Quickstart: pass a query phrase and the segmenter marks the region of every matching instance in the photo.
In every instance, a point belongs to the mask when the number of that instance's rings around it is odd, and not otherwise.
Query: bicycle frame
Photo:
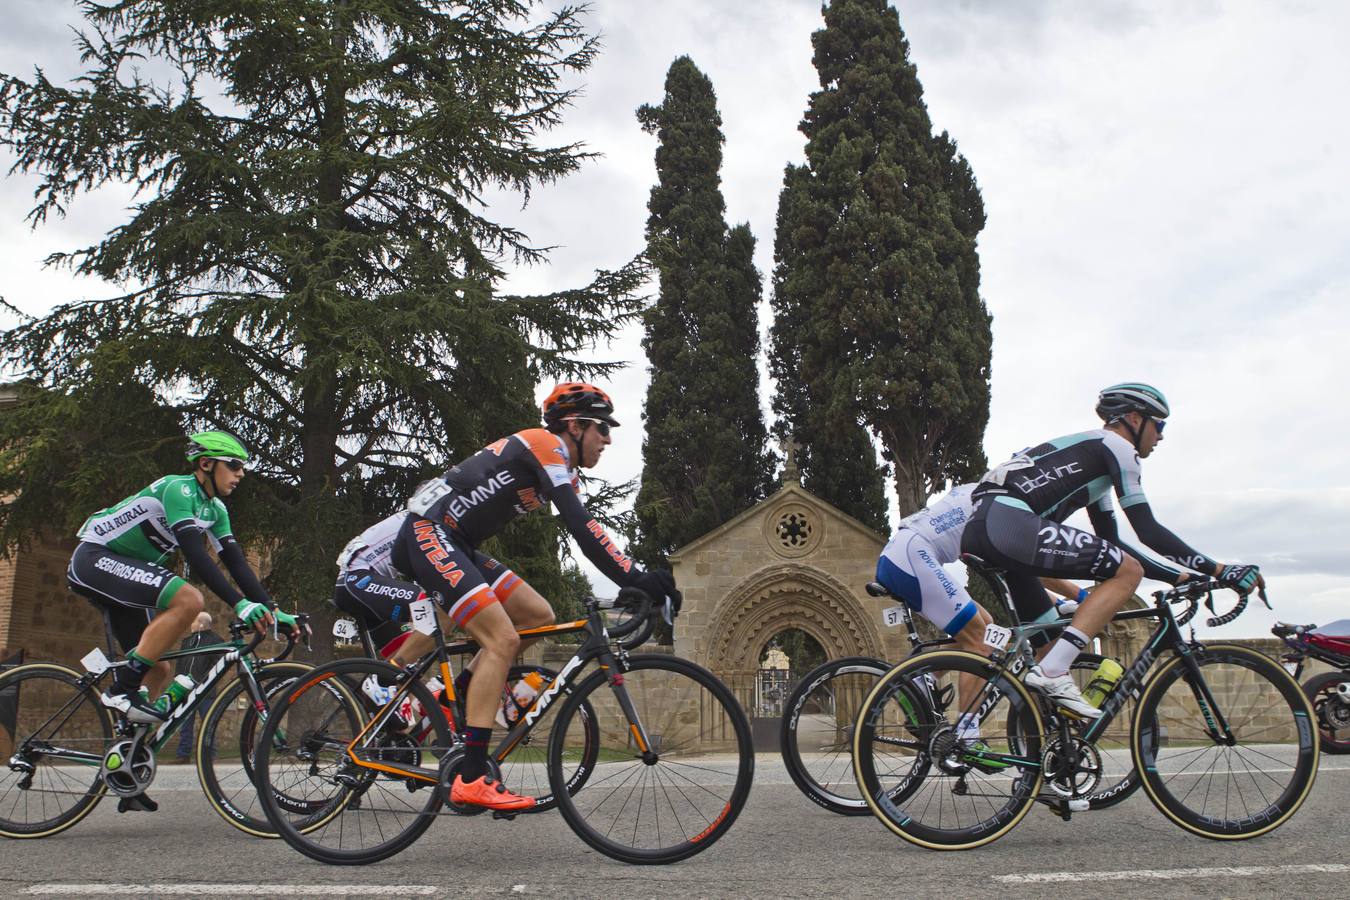
[[[230,664],[235,663],[241,678],[245,680],[255,708],[261,716],[266,714],[266,701],[253,674],[254,666],[285,659],[296,644],[291,639],[285,651],[272,659],[255,661],[249,658],[261,639],[261,635],[248,643],[238,636],[229,642],[167,653],[160,660],[165,661],[206,654],[224,653],[222,657],[182,701],[174,707],[169,717],[156,727],[147,744],[157,754],[177,731],[188,714],[196,710],[208,693],[227,676]],[[87,671],[78,681],[80,691],[53,713],[33,734],[40,734],[58,719],[57,728],[63,725],[87,697],[83,690],[95,687],[110,673],[127,664],[123,661],[112,663],[100,672]],[[104,755],[48,746],[37,750],[36,755],[60,758],[95,767],[102,765]],[[16,757],[27,751],[32,752],[33,738],[14,750]],[[155,726],[133,726],[132,731]]]
[[[1170,650],[1181,658],[1187,672],[1186,679],[1205,718],[1211,738],[1217,742],[1233,742],[1231,730],[1195,660],[1197,645],[1186,640],[1167,600],[1160,596],[1151,608],[1119,611],[1111,621],[1153,618],[1160,621],[1138,655],[1103,700],[1100,717],[1091,720],[1081,734],[1082,740],[1093,744],[1107,730],[1133,694],[1142,690],[1148,675],[1164,652]],[[1034,660],[1030,647],[1030,637],[1037,633],[1061,629],[1068,624],[1068,619],[1057,622],[1016,626],[1013,630],[1016,640],[1013,650],[1006,654],[995,653],[990,660],[999,666],[998,673],[989,677],[975,710],[979,721],[996,706],[1003,694],[994,682],[1000,677],[1016,677]],[[975,757],[1032,768],[1040,768],[1040,761],[1009,754],[973,749],[968,753]],[[1060,713],[1050,704],[1042,704],[1049,715],[1047,727],[1059,727],[1064,723]]]
[[[623,684],[623,662],[628,657],[625,649],[614,650],[598,605],[589,605],[586,619],[518,631],[522,638],[585,632],[587,636],[576,653],[546,687],[541,689],[530,706],[492,752],[493,759],[500,763],[525,738],[571,683],[572,675],[595,659],[603,671],[611,672],[610,683],[627,718],[635,742],[644,755],[651,753],[650,742]],[[384,704],[346,747],[347,757],[357,766],[430,783],[439,782],[439,771],[369,758],[373,737],[402,704],[405,697],[436,664],[448,698],[453,703],[455,698],[448,656],[478,649],[475,642],[467,640],[447,644],[438,621],[432,617],[436,647],[413,666],[391,700]],[[312,681],[296,691],[296,696],[312,685]],[[377,754],[384,748],[373,746]]]

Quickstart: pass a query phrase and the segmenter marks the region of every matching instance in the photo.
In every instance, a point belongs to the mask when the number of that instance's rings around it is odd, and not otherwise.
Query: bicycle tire
[[[1342,671],[1323,672],[1304,681],[1302,687],[1314,709],[1320,737],[1322,751],[1332,755],[1340,755],[1350,753],[1350,726],[1337,727],[1336,723],[1330,720],[1330,704],[1342,702],[1338,698],[1329,696],[1336,693],[1336,687],[1343,682],[1350,681],[1350,673]]]
[[[512,748],[507,756],[497,760],[501,780],[509,790],[522,795],[535,797],[536,805],[527,812],[535,813],[554,809],[556,803],[548,777],[547,764],[551,722],[557,722],[557,718],[545,716]],[[567,789],[573,793],[580,789],[593,771],[599,753],[600,733],[598,717],[589,703],[583,703],[579,714],[583,717],[584,746],[577,755],[575,768],[567,780]],[[542,676],[544,686],[551,684],[558,674],[555,670],[539,665],[522,664],[512,666],[508,673],[506,694],[510,694],[514,684],[531,672]],[[516,716],[525,714],[530,705],[515,705]],[[571,684],[562,690],[565,698],[575,691]]]
[[[200,785],[212,809],[232,826],[250,835],[265,838],[277,838],[277,834],[261,807],[251,752],[260,733],[262,720],[250,701],[247,682],[236,677],[219,691],[199,724],[196,746],[196,765]],[[258,667],[252,674],[266,697],[271,698],[288,683],[312,670],[311,665],[295,662],[277,662]]]
[[[1241,840],[1267,833],[1291,818],[1306,798],[1316,777],[1319,752],[1314,713],[1302,689],[1283,668],[1257,651],[1228,643],[1199,646],[1190,656],[1201,668],[1201,678],[1235,738],[1232,746],[1210,737],[1214,713],[1196,700],[1197,688],[1184,657],[1176,656],[1167,661],[1143,687],[1132,731],[1135,764],[1149,798],[1168,818],[1191,833],[1217,840]],[[1200,780],[1226,776],[1221,793],[1216,793],[1211,781],[1200,791]],[[1278,789],[1285,765],[1289,765],[1289,781],[1273,800],[1267,795]],[[1208,804],[1212,796],[1223,807],[1196,809],[1192,804]],[[1241,670],[1221,678],[1218,668],[1226,665]],[[1262,749],[1239,754],[1248,743],[1260,744]],[[1253,810],[1258,795],[1265,808]],[[1257,774],[1274,786],[1267,790]],[[1242,816],[1229,817],[1240,805]]]
[[[0,716],[0,721],[13,720],[13,733],[0,726],[1,748],[8,765],[0,766],[0,836],[18,839],[42,838],[63,832],[87,817],[108,790],[101,777],[99,766],[79,763],[73,766],[43,765],[43,756],[27,754],[24,747],[41,734],[45,722],[72,700],[76,702],[43,740],[46,744],[96,755],[100,761],[113,735],[112,713],[102,706],[93,687],[79,685],[82,675],[71,668],[51,663],[31,663],[6,671],[0,678],[0,704],[7,700],[13,703],[12,716]],[[27,814],[32,796],[41,796],[41,808],[34,813],[41,819],[15,819],[21,808]],[[48,812],[47,796],[75,798],[69,808]],[[17,770],[11,761],[22,758],[34,766],[31,772]],[[55,742],[63,727],[68,727],[72,735]],[[77,728],[69,724],[76,715],[80,716]],[[40,729],[32,734],[25,734],[29,728]],[[85,736],[77,736],[79,731],[91,732]],[[27,787],[23,786],[25,777],[30,775]],[[38,788],[34,791],[33,782],[38,780]]]
[[[369,734],[371,705],[351,684],[361,684],[370,673],[396,677],[399,670],[387,663],[366,658],[334,662],[315,669],[278,696],[271,707],[254,756],[261,801],[271,825],[289,845],[306,856],[331,865],[365,865],[391,857],[415,842],[431,826],[444,799],[440,784],[414,779],[391,770],[379,771],[353,764],[346,749],[359,736],[379,743],[386,763],[405,762],[411,755],[445,754],[452,744],[445,720],[430,716],[435,744],[419,747],[407,743],[405,734],[390,726],[391,718],[381,723],[377,734]],[[278,804],[277,795],[307,799],[305,791],[313,788],[322,805],[318,813],[290,812]],[[423,684],[416,682],[409,688],[413,697],[427,710],[437,703]],[[404,817],[397,827],[376,824],[367,814],[385,812]],[[284,725],[289,733],[283,745],[276,740],[276,731]],[[370,821],[373,844],[365,845],[366,821]],[[416,802],[392,806],[406,797]],[[356,817],[348,827],[347,816]]]
[[[964,651],[939,650],[910,657],[889,671],[875,686],[864,703],[854,734],[854,772],[870,810],[894,833],[917,846],[939,850],[962,850],[983,846],[1003,836],[1022,820],[1035,802],[1042,782],[1040,763],[1043,725],[1037,704],[1019,680],[1000,671],[988,658]],[[1005,796],[993,787],[987,795],[970,795],[964,779],[973,774],[978,784],[993,783],[993,777],[981,780],[984,773],[965,762],[970,750],[949,737],[954,731],[945,706],[935,708],[932,691],[955,691],[953,674],[970,673],[982,679],[986,688],[996,683],[998,692],[984,719],[995,727],[985,733],[991,741],[1009,740],[1008,752],[1037,762],[1017,772]],[[944,827],[941,818],[948,778],[958,778],[949,792],[953,797],[999,796],[1002,808],[986,803],[994,815],[967,823]],[[874,755],[876,746],[909,748],[911,762],[895,767]],[[939,800],[937,825],[918,817],[932,807],[919,796],[925,790]],[[999,701],[1011,698],[1008,711],[999,710]],[[948,751],[935,756],[933,748],[941,743]],[[900,784],[892,786],[884,779],[896,775]],[[959,801],[951,800],[953,814]]]
[[[848,816],[863,816],[871,814],[866,802],[856,785],[852,763],[853,730],[857,719],[854,713],[874,685],[892,666],[883,660],[865,657],[846,657],[822,664],[805,675],[787,700],[780,728],[780,751],[788,776],[806,797],[832,813]],[[806,739],[807,757],[803,756],[801,724],[811,709],[819,709],[826,720],[820,737]],[[835,723],[833,739],[829,734],[830,719]],[[843,684],[838,683],[847,676],[857,675]],[[855,682],[862,682],[861,693]]]
[[[676,657],[643,654],[629,657],[620,680],[611,686],[611,672],[600,670],[585,678],[559,712],[549,744],[549,780],[564,820],[585,843],[609,857],[633,864],[665,864],[685,859],[709,848],[733,825],[745,804],[753,778],[754,756],[749,722],[730,690],[710,672],[694,663]],[[600,760],[581,790],[567,791],[568,743],[574,717],[587,701],[604,724]],[[605,829],[592,824],[608,801],[626,790],[616,814],[634,818],[631,844],[614,838],[618,822]],[[610,688],[625,690],[652,745],[646,754],[632,746],[634,732],[614,692]],[[666,846],[662,822],[682,833]],[[655,819],[651,825],[640,818],[648,810]],[[654,835],[655,846],[639,846],[639,835],[650,844]],[[734,753],[732,761],[716,759]]]

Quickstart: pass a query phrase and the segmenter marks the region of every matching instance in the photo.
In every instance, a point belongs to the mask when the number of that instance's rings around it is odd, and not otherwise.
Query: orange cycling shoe
[[[451,788],[450,798],[451,802],[458,805],[472,805],[491,809],[509,811],[520,811],[533,808],[537,802],[535,798],[516,794],[508,790],[505,785],[490,777],[485,775],[471,782],[464,782],[461,776],[457,774]]]

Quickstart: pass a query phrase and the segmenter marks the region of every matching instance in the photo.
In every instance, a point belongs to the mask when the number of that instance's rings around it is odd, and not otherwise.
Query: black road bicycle
[[[657,613],[645,593],[629,588],[612,601],[588,600],[585,619],[520,632],[525,638],[581,632],[585,636],[574,657],[544,687],[488,756],[495,777],[517,748],[546,732],[548,753],[533,777],[548,781],[550,801],[584,842],[606,855],[629,863],[669,863],[705,850],[731,827],[744,805],[752,781],[754,761],[749,723],[731,692],[708,671],[691,662],[662,654],[628,654],[649,637]],[[399,712],[409,695],[425,710],[438,704],[422,681],[430,671],[439,675],[453,708],[453,680],[448,657],[477,649],[470,640],[447,644],[429,599],[414,603],[413,627],[436,638],[436,649],[405,672],[374,659],[347,660],[318,668],[276,697],[255,758],[262,800],[271,821],[289,844],[309,857],[331,864],[366,864],[388,858],[415,842],[442,813],[469,815],[481,809],[449,809],[445,798],[464,757],[463,744],[449,716],[428,716],[431,736],[415,743],[408,736],[410,724]],[[397,679],[396,695],[387,703],[374,708],[358,687],[371,674]],[[610,630],[603,613],[614,606],[628,611],[627,619]],[[285,730],[289,740],[271,741],[272,730]],[[593,661],[598,668],[582,679],[581,670]],[[559,700],[562,707],[554,718],[546,715]],[[301,810],[287,808],[287,800],[306,804]],[[516,813],[496,813],[494,818],[513,819]]]
[[[1216,583],[1198,580],[1155,595],[1151,608],[1119,612],[1114,620],[1153,618],[1158,626],[1102,704],[1102,717],[1081,722],[1020,680],[1033,661],[1028,637],[1048,626],[1025,625],[989,632],[993,658],[944,649],[909,658],[886,674],[864,701],[854,736],[854,771],[870,809],[889,829],[913,844],[934,849],[968,849],[992,842],[1012,829],[1038,800],[1066,818],[1089,807],[1086,799],[1099,783],[1102,764],[1097,741],[1137,690],[1138,699],[1129,734],[1132,759],[1145,791],[1158,809],[1183,829],[1211,839],[1244,839],[1267,833],[1288,820],[1301,806],[1315,780],[1319,750],[1313,711],[1301,689],[1285,670],[1258,651],[1232,644],[1203,644],[1184,637],[1170,606],[1185,601],[1193,614],[1201,596],[1212,598]],[[966,676],[980,684],[971,704],[953,703],[956,682]],[[978,740],[958,733],[956,723],[961,715],[973,715],[981,731]],[[1210,620],[1213,625],[1232,620],[1246,604],[1245,596],[1230,613]],[[968,557],[967,564],[988,569],[981,561]]]
[[[1350,622],[1342,621],[1322,628],[1312,625],[1292,625],[1278,622],[1272,629],[1272,633],[1284,641],[1289,651],[1281,657],[1295,680],[1301,680],[1307,659],[1315,659],[1333,667],[1333,671],[1320,673],[1300,682],[1315,711],[1323,752],[1336,755],[1350,753]]]
[[[197,775],[211,807],[233,826],[258,837],[277,836],[256,805],[251,756],[270,693],[311,669],[310,665],[284,661],[295,648],[295,637],[288,637],[284,650],[272,659],[257,659],[255,651],[265,636],[237,622],[230,626],[231,641],[163,655],[164,661],[202,655],[220,656],[204,678],[171,712],[167,721],[155,724],[134,724],[100,704],[101,685],[126,662],[112,662],[102,650],[95,650],[83,660],[89,670],[83,673],[54,662],[35,662],[16,667],[0,675],[0,759],[7,762],[0,770],[0,835],[12,838],[39,838],[57,834],[77,824],[91,812],[108,791],[126,799],[142,795],[155,780],[157,753],[171,740],[189,712],[205,707],[197,738]],[[108,653],[115,645],[105,616]],[[284,731],[273,737],[284,742]]]
[[[787,771],[796,786],[812,801],[833,813],[857,816],[872,814],[853,775],[852,752],[854,726],[864,699],[893,665],[881,659],[866,657],[845,657],[823,663],[803,677],[787,701],[780,728],[780,750]],[[1127,743],[1122,734],[1114,733],[1098,743],[1103,749],[1103,772],[1098,784],[1087,798],[1092,809],[1102,809],[1122,802],[1138,790],[1139,782],[1130,763]],[[911,610],[902,602],[886,611],[884,623],[891,627],[904,625],[911,648],[911,656],[956,643],[949,636],[925,641],[917,630]],[[1081,689],[1087,686],[1104,658],[1096,653],[1082,653],[1070,670]],[[881,584],[870,582],[865,588],[871,597],[886,598],[894,596]],[[1070,624],[1070,618],[1063,618],[1060,627]],[[1005,605],[1011,606],[1011,597],[1003,597]],[[997,596],[998,584],[989,580]]]

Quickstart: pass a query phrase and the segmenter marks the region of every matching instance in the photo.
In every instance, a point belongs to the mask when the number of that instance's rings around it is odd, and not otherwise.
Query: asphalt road
[[[1350,862],[1345,851],[1350,829],[1350,757],[1325,757],[1313,793],[1296,818],[1272,834],[1248,842],[1211,842],[1182,832],[1156,811],[1142,792],[1115,809],[1079,814],[1066,824],[1038,807],[1012,833],[989,847],[962,853],[935,853],[906,845],[870,817],[840,818],[815,807],[794,789],[774,756],[760,755],[749,805],[726,837],[702,854],[670,867],[630,867],[594,853],[574,836],[556,812],[518,818],[513,822],[445,817],[405,853],[375,866],[339,869],[312,862],[278,841],[262,841],[233,830],[209,810],[188,769],[162,769],[153,794],[162,806],[159,812],[118,815],[108,799],[77,827],[51,839],[0,843],[0,895],[281,896],[410,896],[673,897],[830,897],[918,896],[1081,897],[1086,893],[1142,893],[1172,897],[1350,897]]]

